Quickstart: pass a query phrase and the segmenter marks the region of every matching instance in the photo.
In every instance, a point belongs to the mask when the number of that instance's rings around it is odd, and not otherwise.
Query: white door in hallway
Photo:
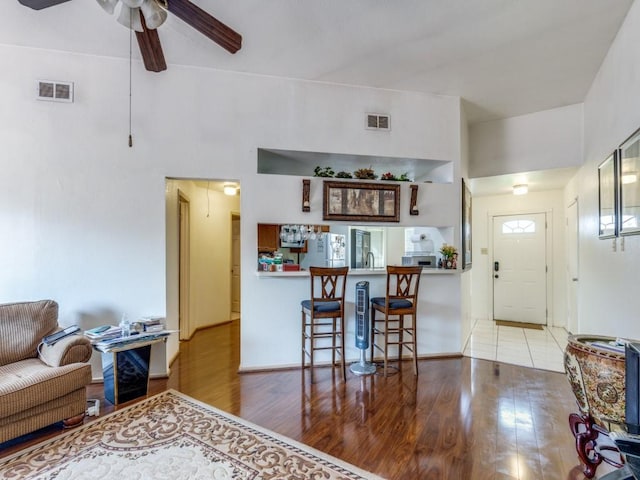
[[[493,253],[494,319],[501,320],[542,324],[547,323],[546,250],[546,213],[524,214],[493,217]]]
[[[236,214],[233,214],[231,227],[232,233],[232,244],[231,261],[232,265],[231,276],[231,313],[240,313],[240,307],[241,269],[241,251],[240,220],[240,216]]]
[[[574,333],[578,333],[578,282],[579,246],[578,201],[577,199],[568,207],[566,224],[567,228],[567,279],[568,283],[567,288],[568,293],[567,304],[567,330]]]

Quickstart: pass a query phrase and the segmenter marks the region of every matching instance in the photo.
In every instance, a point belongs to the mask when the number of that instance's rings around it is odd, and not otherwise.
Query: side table
[[[105,344],[98,343],[94,345],[95,349],[101,352],[103,373],[105,398],[111,403],[115,405],[121,404],[147,394],[149,379],[149,369],[151,348],[154,344],[166,342],[169,332],[163,332],[151,335],[135,335],[128,337],[116,339]]]

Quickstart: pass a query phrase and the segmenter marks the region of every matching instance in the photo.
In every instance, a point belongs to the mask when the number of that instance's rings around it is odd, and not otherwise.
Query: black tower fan
[[[369,346],[369,282],[365,281],[361,281],[356,284],[355,293],[355,307],[356,321],[355,344],[360,351],[360,361],[350,365],[350,371],[357,375],[369,375],[375,373],[376,369],[375,365],[365,361],[365,353]]]

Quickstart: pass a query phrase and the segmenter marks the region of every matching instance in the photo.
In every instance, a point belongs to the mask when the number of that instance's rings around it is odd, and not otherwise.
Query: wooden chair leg
[[[340,317],[340,340],[341,344],[340,349],[341,355],[340,355],[342,374],[343,381],[346,381],[346,377],[345,356],[345,328],[344,319]]]
[[[315,335],[315,328],[313,317],[310,316],[310,328],[309,339],[310,343],[309,354],[310,360],[309,364],[312,371],[313,373],[314,365],[314,357]]]
[[[332,367],[333,369],[336,365],[336,350],[337,330],[336,332],[337,319],[335,316],[332,320],[332,353]]]
[[[398,357],[399,369],[402,361],[402,357],[404,346],[404,315],[399,315],[398,324]]]
[[[413,357],[414,369],[414,373],[417,377],[418,373],[417,352],[416,324],[416,316],[412,314],[412,347],[413,351],[412,353]]]
[[[383,357],[384,363],[383,374],[386,378],[387,375],[388,359],[389,330],[389,321],[388,316],[389,315],[385,314],[384,329],[384,348]]]
[[[373,363],[375,346],[374,348],[375,342],[375,335],[374,331],[375,327],[375,308],[374,310],[371,306],[370,313],[370,333],[369,337],[370,345],[370,362]]]
[[[301,349],[301,368],[304,369],[306,361],[305,357],[306,339],[306,325],[305,327],[306,320],[306,316],[303,310],[302,312],[302,326]]]

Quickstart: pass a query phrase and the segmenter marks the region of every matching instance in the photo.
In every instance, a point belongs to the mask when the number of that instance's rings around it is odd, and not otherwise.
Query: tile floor
[[[568,332],[563,327],[543,327],[543,330],[498,326],[492,321],[477,320],[463,354],[468,357],[491,360],[535,368],[560,372],[564,372],[563,359],[563,353],[567,343]]]

